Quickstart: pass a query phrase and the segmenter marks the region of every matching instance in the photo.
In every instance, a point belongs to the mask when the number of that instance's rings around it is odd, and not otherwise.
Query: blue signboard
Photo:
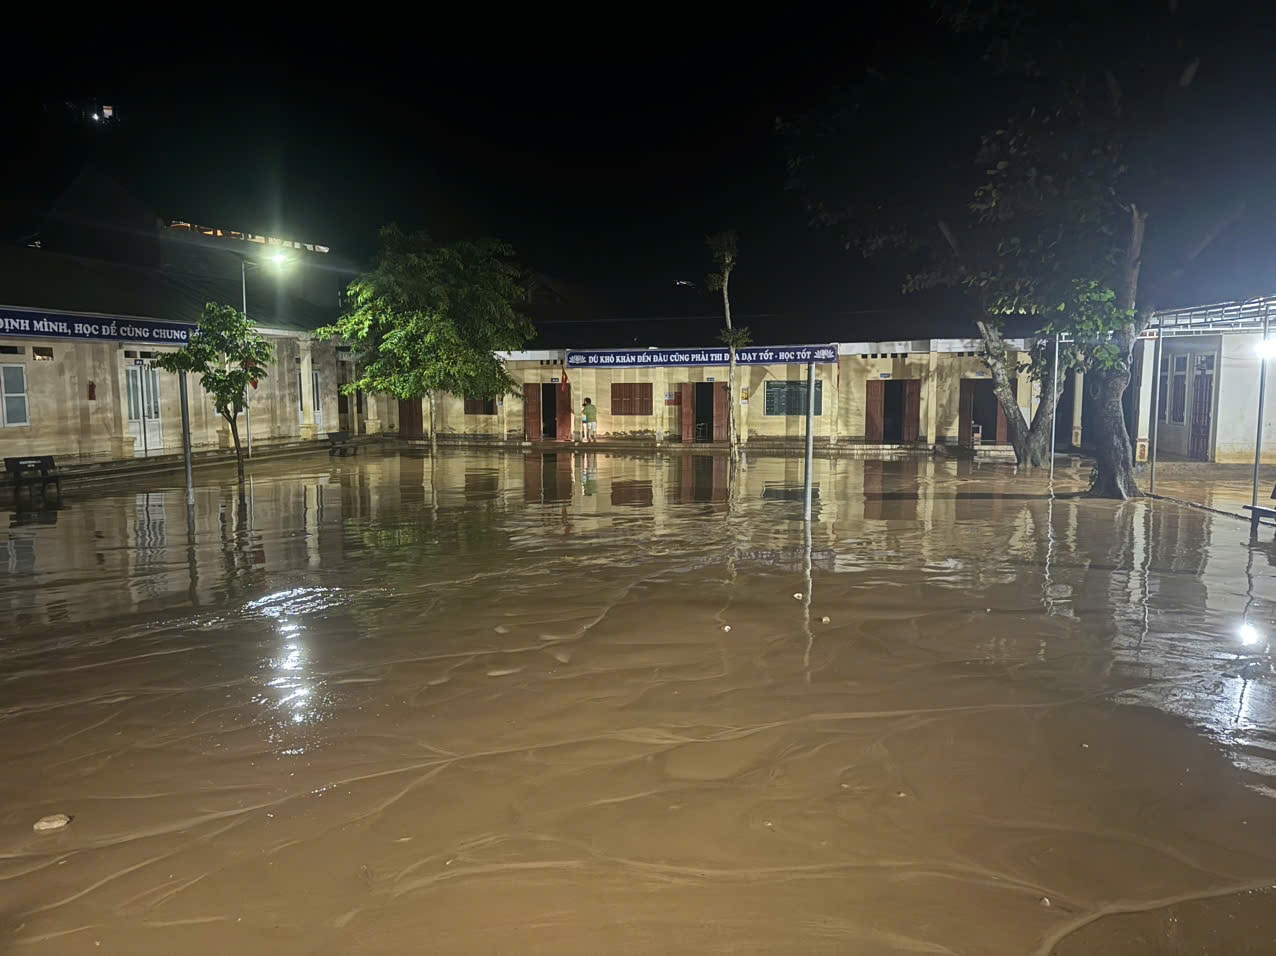
[[[153,345],[184,346],[189,340],[195,325],[90,314],[45,312],[21,309],[0,308],[0,336],[120,341]]]
[[[606,368],[724,366],[729,364],[729,352],[724,346],[712,348],[579,351],[567,351],[567,366],[575,368]],[[779,346],[753,346],[737,350],[737,363],[743,365],[786,364],[806,364],[813,361],[818,364],[837,363],[837,347],[833,345],[783,345]]]

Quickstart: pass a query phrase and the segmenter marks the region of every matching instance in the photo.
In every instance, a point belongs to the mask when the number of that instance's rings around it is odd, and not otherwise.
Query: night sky
[[[609,316],[700,315],[717,311],[718,301],[702,288],[710,264],[704,235],[731,226],[742,236],[734,305],[739,314],[817,313],[837,320],[844,334],[907,335],[907,318],[925,303],[900,297],[900,274],[843,249],[836,235],[811,228],[799,197],[785,188],[785,146],[774,124],[811,108],[870,68],[897,73],[930,58],[938,35],[928,3],[903,2],[858,18],[853,32],[836,20],[797,13],[763,20],[729,16],[720,24],[651,13],[514,23],[397,27],[384,10],[375,22],[320,22],[318,9],[275,23],[223,21],[159,25],[164,43],[110,20],[58,23],[58,68],[36,56],[9,89],[10,130],[25,147],[4,153],[5,216],[54,193],[86,159],[107,170],[164,217],[319,242],[364,262],[374,250],[377,227],[391,221],[444,238],[493,234],[511,242],[528,268],[580,285]],[[976,129],[950,129],[942,104],[910,103],[929,171],[969,166]],[[108,139],[69,136],[37,108],[60,95],[114,100],[126,124]],[[52,23],[32,24],[16,49],[46,48]],[[917,176],[917,164],[901,156],[899,177]]]

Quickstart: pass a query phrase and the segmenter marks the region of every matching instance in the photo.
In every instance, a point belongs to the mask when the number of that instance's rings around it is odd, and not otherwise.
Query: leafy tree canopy
[[[358,277],[347,289],[352,308],[333,325],[317,331],[318,336],[341,336],[355,349],[359,377],[344,389],[383,392],[408,400],[439,392],[487,398],[513,391],[513,383],[502,361],[494,353],[522,348],[535,334],[530,322],[515,308],[526,296],[512,248],[494,238],[439,244],[423,233],[406,234],[393,224],[381,230],[382,251],[375,269]]]
[[[153,361],[156,366],[170,372],[188,372],[199,376],[201,386],[211,397],[215,411],[232,424],[245,407],[247,388],[256,388],[259,381],[267,377],[266,367],[273,358],[274,348],[239,310],[231,306],[209,302],[206,307],[187,345],[178,351],[163,353]]]

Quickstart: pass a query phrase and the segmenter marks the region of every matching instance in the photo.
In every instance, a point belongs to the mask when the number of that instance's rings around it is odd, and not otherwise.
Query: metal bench
[[[1250,512],[1251,537],[1256,536],[1260,523],[1263,518],[1271,518],[1276,519],[1276,507],[1260,505],[1245,505],[1243,509]],[[1271,498],[1276,500],[1276,487],[1273,487]]]
[[[47,501],[49,485],[53,485],[56,489],[59,501],[62,495],[61,474],[55,463],[53,456],[45,456],[9,457],[4,458],[6,472],[13,485],[15,500],[19,500],[21,489],[25,486],[28,490],[28,494],[33,500],[36,487],[40,489],[41,497]]]
[[[358,445],[354,442],[350,432],[340,431],[326,434],[330,443],[329,456],[344,457],[348,455],[358,455]]]

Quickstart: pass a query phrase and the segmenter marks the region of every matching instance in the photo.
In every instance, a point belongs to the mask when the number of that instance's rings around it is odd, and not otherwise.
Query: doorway
[[[1189,459],[1197,461],[1210,461],[1214,397],[1214,376],[1216,359],[1214,354],[1195,354],[1193,358],[1194,372],[1192,383],[1191,429],[1189,439]]]
[[[715,384],[710,382],[695,383],[694,419],[694,431],[693,440],[697,442],[711,442],[714,437],[714,390]]]
[[[900,444],[918,442],[920,434],[920,406],[921,380],[871,380],[866,383],[866,408],[865,441],[874,444]]]
[[[543,441],[572,441],[572,420],[571,387],[569,383],[550,382],[546,383],[525,383],[523,387],[524,399],[524,427],[527,440],[532,442]]]
[[[1008,427],[1005,415],[996,397],[991,379],[963,379],[960,383],[959,403],[960,407],[959,441],[962,445],[985,444],[1005,444],[1008,440]],[[1011,379],[1010,386],[1013,391],[1017,390],[1017,382]]]
[[[140,359],[135,359],[133,364],[126,367],[126,394],[129,432],[134,439],[134,455],[143,457],[163,451],[163,432],[160,414],[159,370]]]
[[[399,427],[399,434],[400,438],[420,440],[424,438],[422,399],[400,399],[398,405]]]

